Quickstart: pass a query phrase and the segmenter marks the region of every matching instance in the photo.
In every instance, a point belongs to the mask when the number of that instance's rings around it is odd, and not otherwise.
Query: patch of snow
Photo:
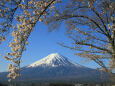
[[[73,65],[71,66],[83,67],[80,65],[75,63],[70,60],[69,60],[63,56],[62,56],[57,53],[52,53],[54,54],[51,54],[47,56],[40,60],[33,63],[26,67],[32,67],[43,66],[47,66],[56,67],[61,65],[65,66],[63,65],[69,65],[67,66]]]

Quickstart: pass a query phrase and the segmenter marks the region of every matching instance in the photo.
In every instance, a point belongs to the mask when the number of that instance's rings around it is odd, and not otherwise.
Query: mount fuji
[[[70,60],[65,57],[58,54],[59,53],[54,53],[52,54],[51,54],[40,60],[35,62],[36,63],[31,64],[28,66],[26,67],[36,67],[40,66],[45,67],[53,67],[66,66],[72,66],[83,67],[83,66],[78,65],[80,64],[76,64]]]
[[[42,59],[35,62],[29,65],[22,68],[21,69],[21,77],[17,78],[17,81],[65,81],[69,82],[67,81],[83,82],[91,82],[100,83],[109,81],[109,80],[108,76],[109,77],[107,73],[103,73],[94,69],[89,68],[75,63],[67,58],[63,56],[58,54],[59,53],[55,53],[51,54]],[[1,76],[2,72],[0,75],[0,77],[4,77],[3,76],[3,75]]]

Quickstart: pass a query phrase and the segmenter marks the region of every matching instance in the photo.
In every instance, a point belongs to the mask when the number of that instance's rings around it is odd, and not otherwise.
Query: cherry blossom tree
[[[10,44],[9,47],[11,47],[12,52],[8,52],[6,56],[4,56],[5,59],[10,61],[13,63],[9,64],[9,65],[8,69],[10,73],[8,74],[9,82],[13,79],[17,79],[15,78],[21,75],[19,73],[20,69],[21,57],[24,50],[26,50],[26,45],[28,44],[28,40],[29,36],[33,30],[37,22],[42,22],[42,19],[48,15],[48,14],[53,7],[56,3],[60,2],[60,0],[1,0],[0,3],[0,22],[1,20],[0,25],[1,25],[0,32],[1,30],[0,37],[0,42],[5,41],[6,37],[6,34],[8,34],[8,31],[12,31],[11,36],[12,34],[13,39]],[[12,22],[15,21],[15,23]]]
[[[62,42],[57,44],[61,44],[60,45],[77,51],[76,55],[78,55],[78,56],[92,60],[98,64],[99,66],[100,64],[101,69],[107,72],[113,77],[112,71],[115,67],[115,1],[113,0],[71,0],[67,2],[66,1],[66,5],[62,4],[63,7],[61,8],[55,8],[53,12],[53,14],[48,15],[44,22],[49,25],[49,28],[51,31],[59,27],[59,24],[63,21],[64,21],[68,35],[69,38],[72,39],[73,43],[69,46]],[[105,61],[106,59],[109,63],[109,66]]]

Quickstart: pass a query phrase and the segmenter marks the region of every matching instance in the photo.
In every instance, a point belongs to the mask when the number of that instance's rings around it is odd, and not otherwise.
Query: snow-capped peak
[[[70,67],[70,65],[74,66],[72,65],[76,66],[74,65],[81,66],[78,64],[76,64],[69,60],[63,56],[62,56],[57,53],[52,53],[54,54],[51,54],[40,60],[35,62],[35,63],[30,64],[28,67],[32,67],[43,66],[47,66],[56,67],[62,65],[69,65]]]

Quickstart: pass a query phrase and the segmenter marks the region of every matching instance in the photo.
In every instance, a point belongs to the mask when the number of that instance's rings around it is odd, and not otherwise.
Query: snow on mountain
[[[76,64],[70,60],[65,57],[58,54],[58,53],[55,53],[51,54],[40,60],[35,62],[36,63],[33,63],[26,67],[31,67],[44,66],[48,66],[55,67],[63,65],[64,67],[64,65],[68,66],[66,65],[72,66],[83,67],[81,65],[77,64]]]

